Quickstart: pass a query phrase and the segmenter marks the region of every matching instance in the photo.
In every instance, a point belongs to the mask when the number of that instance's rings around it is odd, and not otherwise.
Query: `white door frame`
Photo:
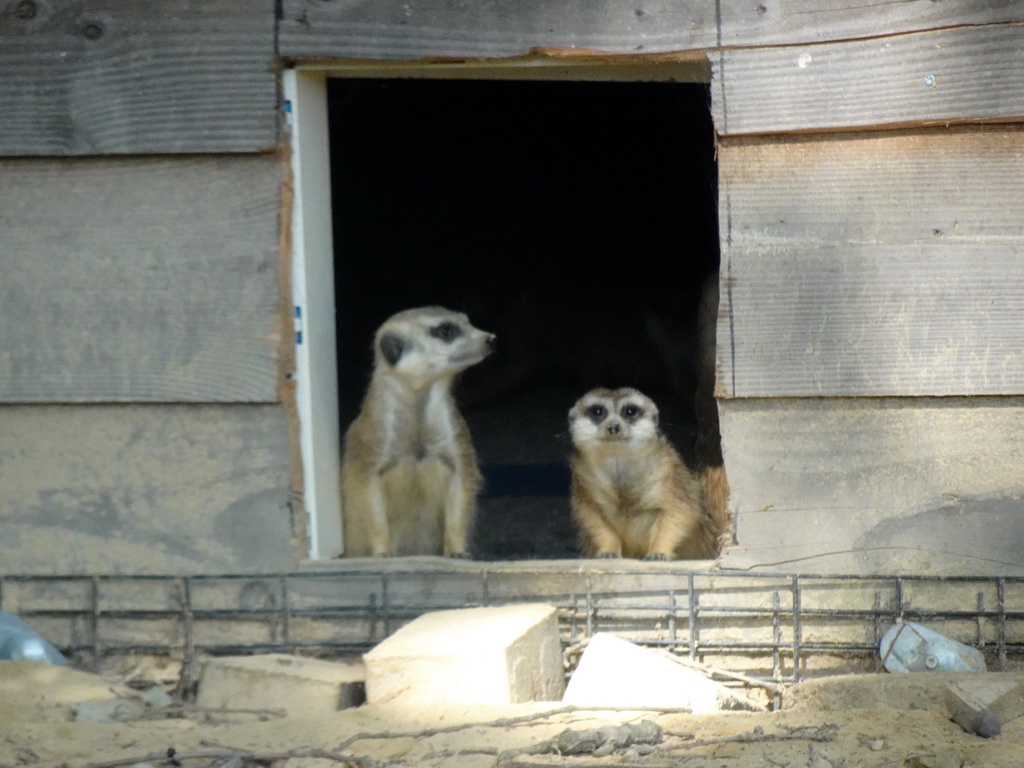
[[[288,70],[283,73],[284,105],[291,137],[293,197],[291,222],[293,299],[295,315],[296,349],[295,393],[300,425],[300,444],[308,538],[308,556],[312,559],[336,558],[343,550],[340,503],[340,435],[336,359],[336,334],[330,167],[326,81],[325,72]]]
[[[472,63],[456,62],[434,63],[383,62],[361,63],[306,64],[283,71],[285,107],[291,139],[293,195],[292,226],[292,275],[296,330],[296,396],[300,425],[300,443],[310,559],[335,558],[343,552],[339,483],[340,455],[335,303],[327,91],[327,77],[521,80],[710,82],[710,66],[705,55],[691,52],[672,56],[640,57],[583,57],[576,59],[517,59]]]

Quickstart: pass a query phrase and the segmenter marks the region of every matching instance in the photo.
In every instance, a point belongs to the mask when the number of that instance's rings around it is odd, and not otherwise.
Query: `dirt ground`
[[[700,715],[646,711],[566,711],[559,703],[500,706],[367,706],[319,715],[262,711],[200,711],[186,707],[148,710],[138,719],[122,722],[73,722],[72,704],[134,695],[131,690],[106,678],[25,662],[4,662],[0,664],[0,766],[46,766],[76,768],[129,765],[243,768],[273,762],[291,768],[310,766],[450,766],[468,768],[547,766],[689,766],[851,768],[858,766],[1019,766],[1024,764],[1024,717],[1005,724],[1001,734],[988,740],[966,733],[949,719],[942,702],[947,675],[857,675],[803,683],[786,692],[783,709],[777,712]],[[664,731],[660,743],[630,747],[604,756],[533,754],[529,748],[544,744],[562,732],[646,720],[656,722]],[[176,761],[165,759],[171,749]]]

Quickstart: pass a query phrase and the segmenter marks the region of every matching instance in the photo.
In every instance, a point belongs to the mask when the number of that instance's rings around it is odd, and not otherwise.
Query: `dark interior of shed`
[[[375,330],[389,314],[414,306],[438,304],[466,312],[475,326],[498,334],[498,352],[463,376],[456,391],[486,479],[474,545],[474,556],[486,560],[575,557],[579,554],[569,511],[568,436],[566,414],[576,399],[592,387],[635,386],[658,402],[664,430],[689,462],[693,457],[696,311],[704,279],[718,268],[716,165],[708,89],[704,84],[334,79],[328,82],[341,429],[357,414],[371,365],[370,341]]]

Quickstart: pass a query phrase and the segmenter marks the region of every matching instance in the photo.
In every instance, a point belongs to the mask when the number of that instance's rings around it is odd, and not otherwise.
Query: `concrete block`
[[[490,704],[519,703],[533,701],[558,701],[564,690],[564,676],[556,609],[543,603],[432,612],[419,617],[365,654],[367,700],[371,703],[398,701],[437,701]]]
[[[330,712],[362,704],[365,672],[360,660],[330,661],[282,654],[211,658],[202,664],[196,702],[198,706],[210,708],[283,709],[294,715],[315,712]]]
[[[756,710],[761,708],[741,695],[709,679],[700,673],[686,668],[659,654],[607,633],[597,633],[591,639],[567,687],[563,702],[578,706],[687,708],[696,714],[725,710]]]
[[[1003,724],[1024,714],[1024,684],[1013,677],[993,673],[966,676],[949,684],[946,691],[946,703],[953,720],[967,731],[988,738],[999,734]]]

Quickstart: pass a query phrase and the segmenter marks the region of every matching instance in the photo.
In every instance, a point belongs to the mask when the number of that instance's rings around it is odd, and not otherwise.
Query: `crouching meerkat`
[[[647,397],[633,388],[592,390],[582,397],[569,412],[570,430],[575,450],[571,459],[573,517],[580,530],[585,555],[593,557],[625,557],[661,560],[680,558],[715,558],[720,530],[705,508],[699,483],[658,427],[658,407]]]
[[[375,333],[373,374],[359,414],[346,432],[341,471],[341,491],[345,552],[349,557],[429,554],[468,557],[468,542],[476,510],[476,497],[482,482],[467,424],[457,409],[450,389],[458,373],[484,359],[492,351],[496,337],[472,326],[466,316],[437,306],[402,311],[389,318]]]

